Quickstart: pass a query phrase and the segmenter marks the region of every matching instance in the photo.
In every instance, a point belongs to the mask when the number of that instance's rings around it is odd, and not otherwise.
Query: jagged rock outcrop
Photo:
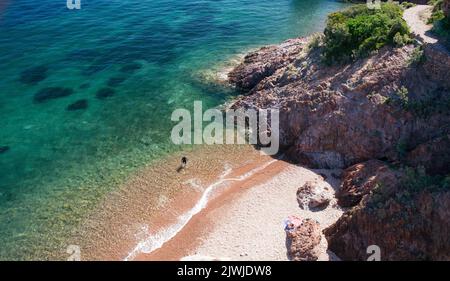
[[[252,61],[248,60],[234,70],[231,81],[238,87],[245,85],[243,92],[254,84],[247,81],[259,82],[243,97],[234,104],[232,108],[278,108],[280,112],[280,144],[285,148],[292,159],[313,168],[341,168],[371,159],[387,159],[393,161],[399,160],[399,147],[405,147],[405,154],[420,145],[433,139],[448,134],[450,115],[433,112],[425,118],[419,118],[398,104],[402,102],[398,92],[408,91],[408,102],[415,102],[427,97],[431,92],[436,96],[444,96],[448,94],[448,88],[432,79],[422,66],[410,66],[410,59],[414,51],[415,46],[410,45],[400,48],[383,48],[375,55],[344,66],[329,67],[321,64],[319,51],[305,52],[296,55],[295,59],[278,55],[278,59],[268,73],[253,65],[264,65],[265,60],[259,63],[255,61],[269,56],[267,47],[252,53]],[[269,50],[276,50],[276,54],[286,53],[279,50],[285,43]],[[450,72],[438,72],[446,76]],[[254,79],[253,72],[259,79]]]
[[[381,180],[379,185],[363,196],[359,204],[348,211],[333,225],[325,229],[324,233],[331,251],[337,254],[343,260],[365,260],[369,257],[366,252],[368,245],[377,245],[381,250],[381,260],[450,260],[450,209],[450,191],[437,187],[432,187],[421,190],[410,190],[400,181],[393,185],[387,185]],[[366,175],[379,175],[379,165],[366,166]],[[383,173],[395,175],[400,172],[388,169]]]
[[[305,184],[300,187],[297,191],[297,199],[300,208],[305,209],[325,208],[328,205],[332,198],[330,187],[323,184],[316,183],[318,182],[307,181]]]
[[[294,228],[286,231],[287,236],[288,254],[291,260],[298,261],[314,261],[318,259],[319,255],[319,246],[321,239],[321,235],[320,226],[318,222],[310,219],[303,219],[301,224],[297,226],[292,226]]]
[[[391,189],[399,183],[400,175],[389,168],[387,164],[378,160],[369,160],[369,161],[357,164],[345,169],[340,189],[337,191],[336,196],[338,200],[338,204],[342,207],[352,207],[358,204],[364,196],[368,194],[381,184],[383,184],[383,188],[387,189]]]
[[[302,51],[305,46],[305,38],[289,39],[283,44],[264,47],[257,51],[252,52],[245,56],[244,62],[230,72],[228,76],[231,83],[236,85],[242,92],[246,92],[250,90],[255,86],[263,79],[273,74],[278,69],[285,66],[294,61],[297,55]]]

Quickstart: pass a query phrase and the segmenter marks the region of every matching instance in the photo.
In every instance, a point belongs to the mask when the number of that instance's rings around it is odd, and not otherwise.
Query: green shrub
[[[395,94],[395,99],[396,103],[406,109],[408,107],[409,101],[409,96],[408,98],[409,93],[408,89],[406,87],[402,86]]]
[[[320,33],[316,33],[311,36],[309,41],[307,44],[307,49],[308,51],[312,51],[320,47],[321,43],[322,45],[323,35]]]
[[[401,159],[403,159],[407,154],[407,148],[408,148],[407,144],[405,140],[400,140],[396,145],[396,149],[398,157]]]
[[[416,167],[418,168],[407,167],[404,169],[405,173],[405,177],[402,181],[403,186],[408,190],[412,192],[419,192],[423,190],[436,191],[444,190],[448,190],[450,186],[450,175],[442,176],[444,175],[428,175],[423,167]]]
[[[407,2],[402,2],[401,5],[404,9],[406,9],[416,6],[416,5],[415,3]]]
[[[443,19],[445,17],[443,12],[442,9],[443,0],[433,0],[428,3],[434,6],[433,8],[431,17],[428,19],[428,23],[430,23],[431,24]]]
[[[412,40],[408,34],[403,34],[403,35],[399,32],[398,32],[394,35],[393,42],[397,47],[399,47],[403,46],[412,42]]]
[[[442,9],[443,5],[443,0],[433,0],[428,3],[434,6],[432,14],[428,21],[428,23],[433,24],[433,27],[432,32],[438,36],[441,40],[441,42],[449,48],[450,48],[450,18],[446,18],[444,14]]]
[[[426,118],[431,115],[437,113],[441,114],[450,115],[450,98],[445,94],[440,93],[440,94],[433,93],[429,93],[426,97],[419,99],[411,100],[409,101],[406,109],[415,115],[424,118]]]
[[[419,46],[420,47],[416,47],[413,51],[410,58],[409,57],[408,64],[411,65],[416,65],[425,62],[426,58],[424,54],[423,48]]]
[[[432,32],[438,36],[443,44],[447,46],[448,49],[450,49],[450,18],[443,18],[434,22]]]
[[[391,3],[385,3],[381,5],[381,9],[368,9],[366,5],[356,5],[346,10],[330,14],[327,21],[327,25],[324,32],[325,35],[324,42],[323,58],[326,63],[331,64],[337,62],[347,62],[357,58],[366,56],[373,51],[377,50],[386,45],[403,45],[410,42],[409,29],[406,23],[402,18],[403,10],[399,5]]]

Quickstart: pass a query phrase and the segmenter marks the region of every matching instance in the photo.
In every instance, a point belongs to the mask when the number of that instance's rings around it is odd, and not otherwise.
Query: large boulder
[[[318,259],[319,255],[319,246],[321,239],[321,233],[320,226],[318,222],[311,219],[303,219],[299,225],[292,225],[291,228],[286,229],[287,239],[288,254],[291,260],[298,261],[314,261]]]
[[[297,190],[297,199],[300,208],[304,209],[308,209],[323,208],[327,206],[333,197],[331,192],[331,188],[328,184],[324,183],[319,184],[318,182],[312,181],[308,181]]]
[[[385,188],[391,188],[399,183],[400,176],[383,162],[378,160],[370,160],[365,162],[353,165],[344,171],[343,178],[340,189],[337,191],[336,196],[338,200],[338,204],[342,207],[352,207],[358,204],[364,196],[368,194],[377,187],[377,185],[383,184]]]

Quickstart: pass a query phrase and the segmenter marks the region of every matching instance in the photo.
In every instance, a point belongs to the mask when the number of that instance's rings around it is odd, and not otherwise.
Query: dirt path
[[[433,28],[431,24],[427,24],[427,20],[431,15],[432,10],[434,6],[428,5],[417,5],[404,11],[403,18],[407,23],[413,33],[424,43],[428,43],[433,44],[438,41],[434,36],[430,35],[429,31]]]

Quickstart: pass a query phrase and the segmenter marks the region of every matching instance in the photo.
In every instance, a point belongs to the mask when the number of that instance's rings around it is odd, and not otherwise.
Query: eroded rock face
[[[344,172],[342,183],[340,188],[336,194],[338,200],[338,204],[342,207],[352,207],[358,204],[364,196],[368,194],[377,187],[377,185],[383,184],[386,189],[390,189],[397,185],[400,179],[400,175],[388,167],[384,162],[377,160],[370,160],[365,162],[354,165],[346,169]]]
[[[327,206],[332,198],[331,190],[330,189],[331,187],[320,184],[318,182],[308,181],[302,186],[297,190],[297,199],[300,208],[304,209],[308,209],[323,208]]]
[[[348,211],[334,224],[323,231],[328,242],[329,249],[344,260],[365,260],[369,257],[366,251],[368,246],[377,245],[381,250],[381,260],[450,260],[450,211],[448,207],[450,203],[450,191],[439,187],[429,188],[424,188],[420,191],[408,189],[399,178],[403,178],[400,171],[393,170],[378,161],[370,161],[350,167],[346,172],[343,185],[348,187],[345,191],[349,198],[356,198],[362,196],[359,203]]]
[[[318,247],[320,243],[321,239],[321,235],[320,226],[318,222],[310,219],[303,219],[302,223],[290,231],[286,231],[288,242],[288,254],[291,260],[298,261],[316,261],[319,256],[319,251]]]
[[[234,104],[232,108],[276,108],[280,110],[280,145],[288,151],[287,155],[297,162],[313,168],[341,168],[372,159],[399,160],[399,146],[404,147],[407,153],[421,144],[446,134],[448,130],[446,126],[450,121],[450,116],[435,111],[425,118],[420,118],[395,103],[399,98],[398,92],[405,88],[408,92],[408,100],[412,102],[423,98],[431,92],[445,95],[449,91],[427,74],[421,67],[413,68],[408,63],[414,49],[412,45],[396,48],[384,48],[375,55],[344,66],[329,67],[321,64],[319,49],[308,53],[301,52],[293,59],[291,55],[283,58],[282,44],[277,47],[264,48],[253,53],[250,58],[234,70],[231,81],[243,91],[253,88]],[[277,58],[277,68],[266,71],[254,65],[265,65],[269,51]]]

